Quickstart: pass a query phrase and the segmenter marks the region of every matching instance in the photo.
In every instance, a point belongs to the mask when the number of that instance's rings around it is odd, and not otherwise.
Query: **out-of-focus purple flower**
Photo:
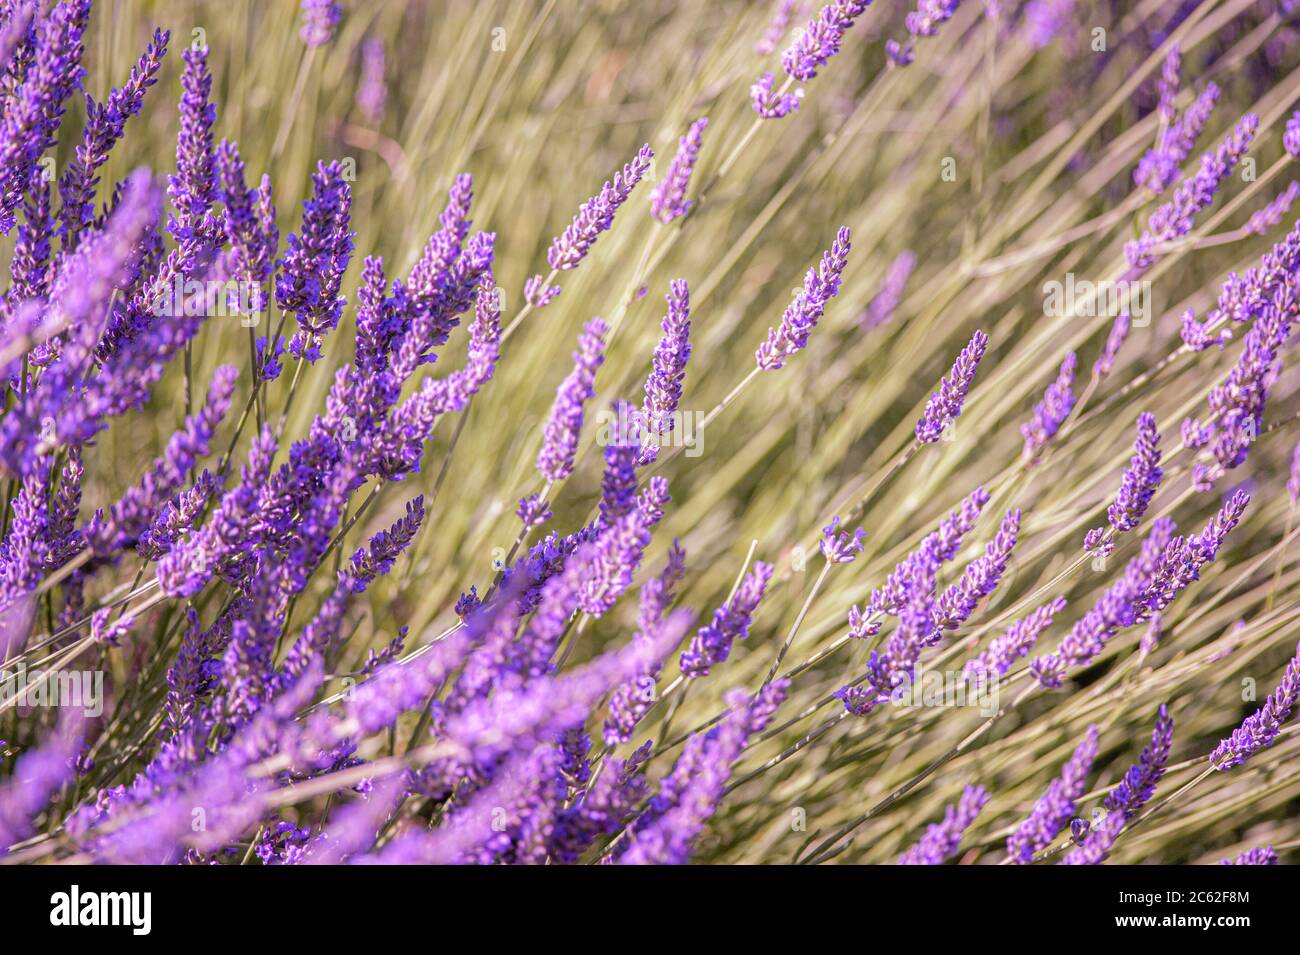
[[[1157,612],[1150,620],[1146,631],[1140,641],[1139,648],[1139,654],[1141,658],[1147,657],[1158,647],[1162,634],[1162,617]]]
[[[834,0],[822,8],[817,17],[809,21],[790,46],[783,54],[782,61],[786,73],[794,79],[805,82],[816,76],[819,69],[838,53],[845,34],[870,4],[871,0]]]
[[[988,338],[982,331],[976,331],[955,361],[948,377],[942,378],[938,390],[931,395],[923,415],[918,421],[915,431],[917,440],[925,444],[937,442],[947,427],[960,416],[963,405],[977,369],[986,349]]]
[[[1104,799],[1103,806],[1107,812],[1120,814],[1126,821],[1132,819],[1152,796],[1156,786],[1164,773],[1172,745],[1174,726],[1166,706],[1162,704],[1159,708],[1150,744],[1141,753],[1137,763],[1130,767],[1121,781]]]
[[[770,329],[766,340],[756,351],[757,366],[761,371],[783,368],[788,359],[806,346],[811,333],[824,313],[829,302],[838,292],[850,249],[850,230],[841,226],[830,249],[823,254],[818,267],[809,269],[804,280],[804,284],[796,293],[783,315],[778,327]]]
[[[1288,117],[1283,137],[1283,146],[1288,155],[1294,159],[1300,159],[1300,109]]]
[[[792,93],[775,93],[774,88],[775,76],[769,71],[758,77],[750,87],[750,96],[753,109],[761,119],[778,119],[783,118],[798,109],[804,93],[801,88]]]
[[[1204,129],[1219,98],[1220,91],[1212,81],[1197,97],[1193,103],[1181,116],[1177,116],[1173,104],[1177,93],[1179,56],[1178,47],[1174,46],[1167,57],[1161,78],[1159,109],[1161,121],[1161,134],[1156,145],[1143,156],[1134,171],[1133,182],[1155,196],[1163,193],[1177,178],[1181,167]]]
[[[340,291],[343,276],[351,259],[354,232],[349,231],[351,192],[340,163],[335,161],[328,164],[319,163],[313,178],[313,196],[304,202],[302,225],[299,234],[288,236],[276,289],[277,304],[284,311],[293,313],[300,328],[288,345],[291,354],[314,363],[319,357],[323,336],[337,326],[345,303]]]
[[[29,750],[17,759],[10,779],[0,787],[0,846],[4,849],[28,837],[33,832],[32,819],[46,808],[47,804],[74,775],[73,762],[81,743],[81,728],[77,717],[65,716],[51,734],[38,746]]]
[[[767,30],[754,47],[754,54],[765,57],[775,51],[785,34],[791,19],[795,12],[795,8],[802,0],[774,0],[771,16]]]
[[[1020,427],[1024,440],[1023,459],[1029,462],[1036,461],[1042,449],[1050,440],[1068,416],[1074,405],[1073,385],[1077,361],[1075,353],[1070,352],[1062,362],[1056,380],[1046,389],[1042,401],[1035,405],[1032,419]]]
[[[1028,864],[1036,853],[1046,848],[1074,815],[1076,802],[1084,793],[1088,772],[1098,751],[1098,730],[1095,724],[1089,726],[1084,739],[1076,748],[1057,778],[1053,779],[1045,793],[1038,799],[1028,817],[1007,840],[1008,857],[1016,864]]]
[[[579,435],[583,422],[585,402],[593,395],[596,372],[604,360],[604,337],[607,331],[605,321],[594,318],[585,325],[578,339],[578,351],[573,354],[574,368],[559,387],[545,427],[543,444],[537,459],[537,469],[548,481],[561,481],[573,471]]]
[[[923,37],[931,37],[937,35],[939,26],[952,18],[959,4],[959,0],[917,0],[916,10],[908,13],[905,19],[905,25],[909,34],[909,39],[902,43],[892,39],[886,43],[886,53],[890,67],[903,67],[909,65],[914,59],[916,41]]]
[[[333,38],[334,32],[341,18],[341,5],[333,0],[301,0],[302,23],[299,33],[300,39],[309,48],[319,47],[327,43]]]
[[[1292,181],[1285,190],[1272,200],[1263,208],[1253,213],[1244,228],[1247,232],[1263,236],[1271,229],[1281,223],[1300,193],[1300,182]]]
[[[708,119],[703,117],[694,121],[679,141],[679,146],[662,180],[655,186],[650,197],[652,213],[658,220],[666,224],[686,214],[694,204],[685,198],[701,145],[703,133],[708,124]]]
[[[1290,475],[1286,487],[1293,506],[1300,502],[1300,442],[1298,442],[1292,453]]]
[[[1277,852],[1270,846],[1262,846],[1249,849],[1239,853],[1235,860],[1224,859],[1220,861],[1219,865],[1277,865]]]
[[[1253,140],[1258,127],[1258,116],[1248,113],[1237,124],[1226,140],[1216,150],[1203,154],[1200,171],[1182,181],[1169,201],[1152,213],[1146,229],[1140,237],[1125,244],[1125,255],[1131,267],[1143,270],[1153,264],[1157,256],[1156,247],[1187,235],[1192,229],[1195,216],[1211,203],[1218,189],[1246,153]]]
[[[1225,771],[1243,763],[1252,756],[1273,744],[1280,732],[1282,725],[1289,719],[1300,697],[1300,646],[1296,655],[1289,661],[1281,682],[1256,712],[1247,718],[1230,735],[1219,743],[1209,757],[1211,765],[1218,771]]]
[[[688,741],[672,771],[662,782],[645,815],[634,824],[628,848],[618,858],[619,864],[685,864],[690,859],[692,843],[716,810],[735,762],[751,733],[760,731],[783,700],[787,683],[770,683],[753,701],[744,690],[736,689],[727,693],[728,713],[716,728],[694,736]]]
[[[1049,45],[1073,23],[1075,0],[1029,0],[1024,7],[1024,28],[1032,45],[1040,49]]]
[[[909,250],[905,250],[893,260],[875,297],[858,320],[863,330],[870,330],[883,326],[892,318],[902,298],[904,289],[916,263],[916,255]]]
[[[958,803],[946,807],[943,821],[930,825],[920,840],[899,857],[898,865],[940,865],[956,854],[963,834],[974,821],[990,798],[986,790],[979,786],[967,785]]]
[[[647,143],[642,146],[634,158],[615,175],[612,181],[606,182],[599,193],[582,204],[573,220],[563,233],[554,239],[547,253],[548,262],[553,269],[566,270],[576,269],[600,234],[611,227],[616,213],[648,170],[654,153]]]
[[[828,563],[851,563],[858,552],[862,550],[862,539],[865,535],[863,528],[858,528],[851,534],[838,531],[840,519],[837,514],[823,530],[822,538],[819,543],[819,548]]]
[[[1101,353],[1094,364],[1093,375],[1099,381],[1107,377],[1113,369],[1118,353],[1128,336],[1131,326],[1131,318],[1127,312],[1121,312],[1113,324]]]
[[[967,661],[963,668],[967,671],[977,671],[990,670],[1003,676],[1015,661],[1027,655],[1032,649],[1041,633],[1051,624],[1054,617],[1064,609],[1067,601],[1062,597],[1057,597],[1009,626],[1006,632],[993,640],[987,650]]]
[[[612,746],[630,741],[637,725],[657,699],[656,685],[660,667],[654,666],[616,688],[610,697],[603,733],[606,744]],[[644,584],[641,591],[637,634],[633,640],[649,640],[659,630],[669,607],[674,600],[676,588],[685,574],[685,552],[675,540],[668,553],[665,566],[661,573]]]
[[[383,41],[376,37],[367,39],[363,44],[361,50],[361,77],[356,97],[358,107],[371,125],[376,126],[381,122],[385,109],[387,98],[387,86],[385,76],[385,50]]]
[[[700,629],[681,656],[680,664],[681,672],[689,678],[707,677],[712,667],[726,661],[735,639],[744,639],[748,636],[753,614],[761,601],[775,568],[770,564],[755,560],[752,568],[729,601],[716,608],[711,623]]]

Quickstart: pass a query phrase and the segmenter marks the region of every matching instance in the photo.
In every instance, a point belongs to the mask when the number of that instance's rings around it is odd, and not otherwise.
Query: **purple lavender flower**
[[[829,302],[838,292],[850,249],[850,230],[841,226],[830,249],[823,253],[819,267],[808,269],[804,282],[785,311],[779,327],[770,329],[766,340],[756,351],[757,366],[761,371],[783,368],[788,359],[806,346],[811,333],[824,313]]]
[[[645,439],[639,463],[644,466],[657,459],[658,445],[652,436],[671,432],[674,427],[673,417],[680,403],[687,364],[691,355],[689,290],[685,280],[678,279],[671,282],[667,300],[668,308],[661,325],[662,335],[653,355],[653,368],[644,385],[644,400],[641,414],[645,431]]]
[[[281,309],[294,314],[300,329],[289,342],[290,353],[314,363],[319,357],[323,336],[337,326],[345,303],[340,291],[342,279],[351,257],[354,233],[349,231],[351,192],[340,163],[319,163],[313,178],[313,196],[304,202],[302,227],[298,235],[289,235],[276,288],[276,301]]]
[[[1182,116],[1177,116],[1173,104],[1178,85],[1179,52],[1176,46],[1171,49],[1162,72],[1159,109],[1161,120],[1161,134],[1156,145],[1143,156],[1134,171],[1133,182],[1155,196],[1163,193],[1177,178],[1180,169],[1205,127],[1218,100],[1220,91],[1214,83],[1209,83]]]
[[[82,39],[90,14],[91,0],[67,0],[34,19],[31,42],[33,53],[21,82],[7,101],[0,122],[0,234],[8,234],[14,224],[13,210],[20,204],[23,191],[41,154],[54,144],[65,101],[81,84],[85,71],[80,62],[84,49]]]
[[[762,599],[775,568],[770,564],[755,560],[752,568],[729,601],[715,609],[711,623],[700,629],[681,656],[680,666],[682,674],[692,679],[707,676],[711,668],[727,660],[734,641],[748,637],[753,615]]]
[[[907,14],[904,23],[911,37],[904,44],[891,39],[886,45],[887,56],[891,67],[902,67],[910,64],[914,58],[915,42],[923,37],[931,37],[937,35],[938,27],[952,18],[957,9],[959,0],[917,0],[916,10]]]
[[[168,177],[168,192],[174,211],[168,221],[168,230],[178,242],[201,239],[209,226],[208,217],[216,195],[216,177],[212,133],[216,110],[210,99],[212,78],[207,66],[208,49],[189,47],[183,54],[185,65],[182,75],[182,94],[179,107],[180,127],[176,150],[177,173]]]
[[[647,143],[642,146],[632,161],[603,186],[600,193],[583,203],[574,219],[561,235],[554,239],[547,253],[547,259],[553,269],[566,270],[576,269],[600,234],[611,227],[616,213],[648,170],[654,154]]]
[[[1121,781],[1104,799],[1103,808],[1109,813],[1121,814],[1126,822],[1134,817],[1151,797],[1165,770],[1172,744],[1173,734],[1173,723],[1166,706],[1162,704],[1159,709],[1150,744],[1141,752],[1137,763],[1130,767]]]
[[[1300,442],[1299,441],[1292,452],[1290,474],[1286,487],[1293,506],[1300,502]]]
[[[235,143],[224,139],[217,148],[216,159],[222,197],[226,207],[226,230],[233,249],[235,272],[242,280],[259,283],[255,300],[249,303],[255,313],[264,307],[261,287],[269,278],[274,268],[279,235],[274,223],[274,206],[268,210],[263,206],[270,204],[270,179],[264,176],[259,190],[255,192],[246,186],[243,162]]]
[[[972,561],[964,570],[961,578],[941,594],[936,605],[936,625],[944,629],[955,629],[967,620],[981,601],[995,591],[1005,571],[1018,539],[1021,514],[1018,509],[1007,512],[996,535],[987,545],[984,554]]]
[[[958,803],[946,807],[943,821],[930,825],[921,839],[898,858],[898,865],[940,865],[956,854],[962,836],[989,800],[988,792],[979,786],[967,785]]]
[[[594,393],[595,374],[604,360],[604,337],[608,328],[602,319],[594,318],[586,324],[578,340],[579,350],[573,354],[574,368],[560,385],[545,428],[543,445],[538,455],[537,466],[539,473],[549,481],[561,481],[572,472],[584,414],[584,404]]]
[[[962,407],[988,342],[987,335],[977,330],[955,361],[948,377],[941,380],[938,391],[932,393],[925,410],[915,429],[917,440],[925,444],[937,442],[947,427],[960,416]]]
[[[81,729],[75,717],[65,717],[56,729],[38,746],[25,752],[16,762],[11,778],[0,789],[0,847],[7,848],[29,836],[33,830],[31,820],[44,810],[63,785],[74,777],[73,761],[80,745]]]
[[[851,535],[847,532],[838,532],[839,515],[833,517],[829,525],[823,528],[823,536],[819,543],[819,548],[828,563],[848,563],[853,561],[856,553],[862,550],[862,539],[866,532],[861,528],[857,528]]]
[[[870,330],[883,326],[892,318],[902,299],[903,291],[916,263],[916,255],[909,250],[905,250],[896,257],[889,267],[883,282],[875,297],[859,319],[859,323],[863,330]]]
[[[1292,181],[1285,190],[1268,203],[1265,207],[1253,213],[1244,228],[1247,232],[1264,236],[1268,231],[1282,222],[1296,198],[1300,196],[1300,182]]]
[[[761,56],[766,56],[774,52],[784,35],[795,12],[795,8],[802,0],[774,0],[771,16],[767,30],[754,47],[754,54]]]
[[[708,124],[708,118],[702,117],[691,124],[686,133],[680,138],[678,150],[674,156],[663,179],[656,185],[650,196],[652,214],[660,221],[667,224],[687,213],[694,204],[684,198],[699,154],[703,133]]]
[[[309,48],[319,47],[327,43],[333,38],[334,32],[341,18],[341,6],[333,0],[301,0],[302,23],[299,33],[301,41]]]
[[[1152,213],[1146,229],[1138,239],[1125,244],[1125,255],[1132,268],[1145,269],[1155,262],[1157,247],[1186,235],[1192,228],[1195,216],[1211,203],[1218,189],[1246,153],[1258,128],[1258,116],[1248,113],[1238,123],[1227,139],[1214,151],[1203,154],[1200,171],[1181,182],[1169,202]]]
[[[1138,526],[1163,478],[1163,471],[1160,466],[1161,454],[1159,447],[1160,437],[1154,416],[1148,412],[1142,412],[1137,419],[1137,435],[1134,453],[1122,477],[1120,487],[1107,511],[1111,534],[1098,531],[1090,532],[1089,541],[1092,546],[1086,546],[1090,552],[1108,554],[1114,550],[1114,536],[1133,529]]]
[[[839,52],[844,35],[870,4],[870,0],[835,0],[822,8],[817,17],[807,23],[790,47],[783,53],[782,62],[786,73],[794,79],[806,82],[817,75],[817,71]]]
[[[1249,849],[1239,853],[1235,860],[1224,859],[1220,861],[1219,865],[1277,865],[1277,852],[1270,846],[1262,846]]]
[[[1032,649],[1041,633],[1052,623],[1054,617],[1064,609],[1067,601],[1062,597],[1058,597],[1010,625],[1006,632],[992,640],[988,650],[967,661],[963,668],[967,671],[978,671],[989,670],[1004,676],[1014,661],[1027,655]]]
[[[1017,864],[1029,864],[1037,852],[1045,849],[1074,815],[1076,802],[1085,792],[1087,775],[1098,751],[1098,728],[1090,724],[1084,739],[1076,748],[1057,778],[1053,779],[1045,793],[1038,799],[1028,817],[1007,840],[1008,857]]]
[[[111,91],[103,104],[86,95],[87,121],[75,157],[59,179],[59,191],[63,201],[60,213],[65,249],[75,248],[77,236],[89,226],[93,217],[94,191],[99,182],[96,172],[107,160],[112,147],[123,137],[126,121],[140,112],[146,91],[154,84],[167,48],[169,32],[155,29],[152,41],[133,68],[126,84]]]
[[[1239,765],[1260,751],[1272,745],[1279,735],[1282,726],[1290,717],[1300,697],[1300,646],[1296,655],[1289,661],[1281,682],[1256,712],[1247,718],[1226,738],[1221,741],[1209,757],[1212,766],[1219,771],[1225,771]]]
[[[1061,861],[1060,865],[1100,865],[1107,859],[1115,841],[1125,822],[1123,813],[1108,813],[1102,821],[1089,830],[1082,845],[1071,850]]]
[[[1288,155],[1294,159],[1300,159],[1300,109],[1289,117],[1286,124],[1283,139],[1283,146]]]
[[[778,119],[783,118],[798,109],[803,96],[803,89],[798,89],[793,93],[775,93],[773,89],[775,80],[774,75],[770,72],[765,72],[750,86],[750,96],[753,109],[761,119]]]
[[[1037,460],[1043,447],[1047,444],[1068,416],[1074,404],[1073,384],[1077,362],[1075,353],[1070,352],[1062,362],[1056,379],[1046,390],[1042,401],[1035,405],[1033,419],[1020,427],[1024,440],[1023,459],[1029,463]]]
[[[387,87],[385,77],[385,50],[383,41],[378,38],[369,38],[361,46],[361,77],[356,96],[357,105],[371,126],[378,126],[382,119],[387,99]]]
[[[728,714],[718,726],[689,740],[671,773],[664,779],[645,816],[633,826],[630,844],[617,861],[621,864],[685,864],[690,859],[692,843],[716,810],[735,762],[751,733],[759,731],[784,699],[785,686],[774,683],[764,688],[758,699],[752,700],[744,690],[736,689],[727,693]]]
[[[1093,371],[1094,378],[1099,381],[1107,377],[1112,372],[1118,353],[1128,336],[1131,326],[1131,318],[1127,312],[1121,312],[1113,324],[1101,353],[1094,364]]]

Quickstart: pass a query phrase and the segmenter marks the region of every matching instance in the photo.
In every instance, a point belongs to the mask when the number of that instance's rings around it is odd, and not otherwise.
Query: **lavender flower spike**
[[[809,22],[782,56],[783,67],[788,75],[797,80],[806,82],[817,75],[817,71],[839,52],[844,35],[870,4],[871,0],[835,0],[822,8],[817,17]]]
[[[1024,440],[1023,456],[1025,461],[1032,462],[1037,460],[1042,449],[1051,439],[1072,410],[1075,399],[1072,389],[1077,363],[1076,353],[1070,352],[1062,362],[1056,379],[1046,390],[1042,401],[1035,406],[1032,420],[1020,427]]]
[[[1296,110],[1287,120],[1283,137],[1283,145],[1286,152],[1292,159],[1300,159],[1300,110]]]
[[[1225,859],[1220,861],[1219,865],[1277,865],[1277,852],[1270,846],[1262,846],[1243,851],[1233,860]]]
[[[1065,597],[1058,597],[1010,625],[1005,633],[997,637],[991,642],[988,650],[967,661],[964,667],[966,671],[991,670],[1000,675],[1004,675],[1013,663],[1030,652],[1041,634],[1052,622],[1054,616],[1062,611],[1066,605]]]
[[[1133,818],[1154,793],[1156,785],[1164,773],[1172,745],[1174,726],[1166,706],[1162,704],[1159,709],[1150,744],[1141,751],[1138,762],[1129,768],[1119,785],[1108,794],[1102,803],[1108,813],[1121,813],[1126,822]]]
[[[1210,761],[1216,770],[1225,771],[1239,765],[1260,751],[1272,745],[1279,735],[1282,725],[1290,718],[1300,696],[1300,646],[1296,655],[1289,661],[1281,683],[1266,700],[1263,706],[1241,723],[1228,738],[1221,741],[1210,756]]]
[[[1074,815],[1076,802],[1084,794],[1087,775],[1098,751],[1098,727],[1091,724],[1084,739],[1076,748],[1057,778],[1052,781],[1044,794],[1035,804],[1029,816],[1007,840],[1008,857],[1016,864],[1028,864],[1036,853],[1046,848]]]
[[[607,328],[605,322],[597,317],[587,323],[578,339],[579,350],[573,354],[574,368],[559,387],[544,432],[544,441],[537,460],[537,468],[541,475],[551,481],[561,481],[573,471],[578,440],[583,421],[585,401],[593,396],[596,371],[604,361],[604,338]]]
[[[756,351],[757,367],[761,370],[773,370],[783,367],[788,359],[806,346],[811,332],[823,315],[828,302],[838,293],[850,249],[850,230],[841,226],[830,249],[823,253],[820,265],[807,271],[804,282],[785,311],[779,326],[769,330],[767,339]]]
[[[967,786],[957,804],[946,807],[943,821],[929,826],[924,836],[913,846],[898,858],[898,865],[939,865],[956,854],[963,833],[973,822],[989,799],[988,793],[980,786]]]
[[[976,371],[986,349],[988,339],[984,332],[976,331],[954,363],[948,377],[941,380],[939,390],[931,394],[925,410],[915,429],[917,440],[925,444],[937,442],[947,427],[959,416]]]
[[[818,546],[828,563],[848,563],[853,561],[857,552],[862,550],[865,531],[859,527],[851,535],[847,532],[838,532],[840,520],[838,515],[833,517],[829,525],[823,528],[823,536]]]
[[[655,187],[650,196],[652,213],[660,222],[667,224],[687,213],[694,204],[684,198],[701,148],[703,133],[709,122],[707,117],[702,117],[691,124],[686,133],[680,138],[678,150],[671,162],[664,177]]]
[[[662,323],[662,335],[653,355],[653,368],[644,385],[644,400],[641,415],[644,428],[642,451],[639,464],[643,465],[653,462],[657,457],[658,445],[653,436],[673,431],[674,425],[673,417],[681,399],[687,363],[691,357],[689,289],[685,280],[672,280],[667,298],[667,311]]]
[[[775,567],[757,560],[730,600],[715,610],[711,623],[699,630],[687,649],[681,655],[680,663],[681,673],[690,678],[706,677],[713,666],[725,661],[729,655],[734,640],[747,638],[752,621],[752,616],[763,597]]]
[[[1160,436],[1154,416],[1144,411],[1137,419],[1137,436],[1134,453],[1121,479],[1121,485],[1107,513],[1110,528],[1113,533],[1109,536],[1099,530],[1090,531],[1085,540],[1085,550],[1108,555],[1113,549],[1113,535],[1131,530],[1138,526],[1163,478],[1163,471],[1160,466],[1161,452],[1159,448]]]
[[[299,34],[302,41],[309,49],[327,44],[332,38],[341,16],[341,6],[333,0],[301,0],[301,11],[303,19]]]
[[[1292,454],[1290,474],[1286,487],[1293,507],[1300,502],[1300,443],[1297,444]]]
[[[631,162],[625,165],[610,182],[606,182],[600,193],[583,203],[571,223],[562,234],[554,239],[547,253],[548,261],[552,268],[559,270],[572,270],[578,266],[600,234],[611,227],[616,213],[648,170],[654,153],[647,143],[642,146]]]
[[[1113,324],[1101,353],[1094,364],[1093,371],[1094,378],[1099,381],[1109,375],[1113,369],[1118,353],[1128,336],[1131,326],[1131,318],[1127,312],[1121,312]]]
[[[804,91],[800,88],[793,93],[775,93],[773,89],[775,78],[771,72],[765,72],[750,86],[750,96],[753,109],[761,119],[780,119],[798,110]]]

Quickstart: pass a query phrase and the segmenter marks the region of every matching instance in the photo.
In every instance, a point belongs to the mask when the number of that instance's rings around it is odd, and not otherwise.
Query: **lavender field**
[[[344,0],[0,0],[0,864],[494,864],[1271,865],[1300,861],[1300,371],[1300,4],[1290,0]]]

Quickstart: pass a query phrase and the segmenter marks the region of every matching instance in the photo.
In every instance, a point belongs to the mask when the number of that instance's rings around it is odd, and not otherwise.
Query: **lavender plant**
[[[1292,366],[1300,224],[1295,218],[1300,26],[1287,3],[1148,5],[1116,19],[1107,4],[686,0],[594,6],[496,1],[251,4],[244,25],[172,2],[118,12],[87,0],[0,3],[0,460],[0,863],[916,864],[1283,863],[1295,861],[1300,527],[1299,377]]]

